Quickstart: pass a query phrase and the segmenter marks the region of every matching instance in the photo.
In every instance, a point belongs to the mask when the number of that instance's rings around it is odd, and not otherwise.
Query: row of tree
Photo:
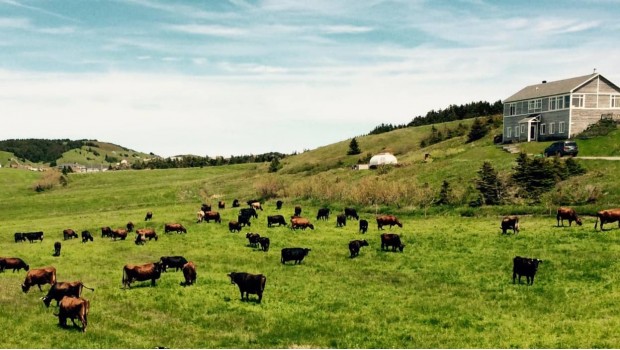
[[[279,160],[286,157],[284,153],[275,152],[263,153],[265,154],[253,155],[231,156],[230,158],[218,157],[212,158],[208,156],[203,157],[199,156],[185,156],[166,158],[156,158],[152,159],[147,162],[136,162],[131,165],[132,169],[157,169],[180,168],[214,166],[238,164],[249,163],[253,163],[272,162],[276,160],[275,168],[279,169]]]
[[[87,140],[51,139],[10,139],[6,140],[0,141],[0,150],[13,153],[18,158],[24,161],[28,160],[36,163],[38,162],[49,163],[54,162],[66,152],[72,149],[79,148],[88,144]]]

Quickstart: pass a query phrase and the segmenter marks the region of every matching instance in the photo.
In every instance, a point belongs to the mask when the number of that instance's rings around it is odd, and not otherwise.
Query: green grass
[[[240,165],[232,167],[70,174],[69,186],[37,194],[30,187],[40,174],[14,169],[0,169],[0,223],[0,256],[20,256],[33,268],[52,265],[57,268],[59,281],[81,280],[96,291],[83,293],[91,302],[90,324],[86,334],[58,328],[53,306],[46,310],[39,298],[45,294],[34,288],[26,295],[19,289],[26,272],[0,274],[0,318],[4,320],[0,340],[4,348],[149,348],[157,346],[180,348],[286,348],[290,347],[369,348],[571,348],[618,347],[620,325],[617,257],[620,252],[620,231],[615,224],[603,233],[593,231],[593,218],[587,217],[583,227],[555,228],[555,217],[523,216],[519,235],[501,236],[498,214],[462,219],[455,210],[425,218],[404,212],[399,215],[405,226],[391,231],[401,234],[406,245],[403,253],[382,252],[372,212],[360,213],[372,223],[368,235],[357,234],[357,221],[349,221],[345,228],[336,228],[334,215],[343,209],[335,202],[329,222],[313,221],[317,230],[294,232],[285,227],[266,228],[266,215],[276,213],[274,200],[268,201],[250,228],[234,234],[228,233],[226,222],[236,217],[237,210],[224,209],[222,224],[195,223],[195,214],[202,202],[216,203],[216,198],[245,200],[255,195],[253,184],[266,175],[266,166]],[[197,285],[183,288],[181,272],[166,272],[155,287],[138,282],[130,289],[121,289],[122,266],[151,262],[164,255],[182,255],[198,264]],[[231,285],[226,275],[233,270],[266,274],[267,280],[263,303],[241,302],[237,286]],[[100,238],[100,226],[122,227],[130,220],[138,227],[154,227],[161,238],[138,247],[130,240],[116,242]],[[515,254],[543,259],[534,286],[512,285],[511,262]],[[280,264],[279,249],[295,246],[313,249],[301,265]],[[270,237],[273,247],[266,253],[248,247],[245,233],[251,231]],[[64,228],[93,231],[96,240],[83,245],[79,240],[61,241]],[[43,230],[46,236],[42,243],[13,243],[13,232]],[[347,241],[366,238],[370,243],[355,260],[348,257]],[[163,223],[181,222],[189,229],[187,235],[163,234]],[[318,207],[302,202],[304,216],[314,218]],[[287,218],[293,211],[294,199],[286,199],[282,212]],[[63,242],[61,257],[52,257],[53,241]],[[154,212],[153,222],[142,221],[147,210]],[[339,177],[359,176],[360,172],[338,172]],[[286,181],[302,181],[301,175],[287,175]],[[489,156],[495,156],[495,149],[489,148]]]

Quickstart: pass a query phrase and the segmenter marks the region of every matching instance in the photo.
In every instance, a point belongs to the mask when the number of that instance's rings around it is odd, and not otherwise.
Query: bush
[[[53,189],[57,185],[61,185],[66,186],[68,180],[58,171],[54,169],[43,172],[41,178],[32,186],[33,190],[37,192],[41,192]]]

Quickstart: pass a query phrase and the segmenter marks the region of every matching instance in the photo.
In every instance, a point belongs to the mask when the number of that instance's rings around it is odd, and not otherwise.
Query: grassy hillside
[[[406,246],[403,253],[381,252],[378,231],[374,224],[372,211],[360,215],[372,223],[366,236],[358,233],[356,221],[349,221],[345,228],[336,228],[334,215],[342,211],[342,205],[334,202],[331,220],[315,223],[317,229],[295,232],[286,227],[267,228],[265,216],[275,214],[275,199],[265,202],[265,211],[240,233],[229,234],[226,223],[237,216],[237,209],[222,209],[223,224],[195,223],[195,213],[203,202],[243,200],[256,195],[255,185],[268,178],[267,164],[143,171],[125,171],[88,174],[69,174],[69,185],[41,193],[32,192],[31,185],[42,174],[12,169],[0,169],[0,202],[5,203],[0,214],[0,256],[20,256],[33,268],[54,265],[60,281],[81,280],[95,292],[85,290],[83,296],[92,302],[87,333],[58,328],[54,305],[47,310],[39,299],[44,293],[35,288],[25,295],[19,287],[27,273],[0,272],[0,316],[4,321],[0,342],[7,348],[151,348],[162,346],[174,348],[496,348],[610,348],[618,345],[620,328],[617,261],[619,228],[602,233],[593,231],[593,218],[585,218],[584,227],[557,228],[554,217],[522,217],[522,231],[517,235],[501,236],[498,215],[464,218],[450,212],[425,218],[402,211],[399,215],[405,227],[391,230],[401,235]],[[152,262],[165,255],[182,255],[198,264],[198,284],[182,288],[180,271],[164,273],[154,288],[146,283],[134,283],[131,289],[121,289],[122,266]],[[233,270],[264,274],[268,277],[263,302],[241,302],[238,289],[225,275]],[[131,241],[102,240],[99,233],[102,226],[121,227],[131,220],[139,227],[154,227],[161,238],[138,247]],[[436,171],[459,174],[459,166],[441,168],[440,163],[474,162],[474,151],[467,147],[458,155],[424,164],[436,167],[425,172],[422,165],[410,174],[404,166],[386,174],[395,180],[399,173],[431,178]],[[511,262],[515,254],[543,259],[534,286],[512,284]],[[280,248],[298,246],[313,249],[301,265],[280,264]],[[334,169],[318,175],[342,183],[363,175],[375,181],[376,173]],[[272,246],[267,253],[248,247],[245,233],[252,231],[271,238]],[[46,239],[41,243],[13,243],[13,232],[44,230]],[[77,240],[62,241],[62,229],[93,231],[96,241],[83,244]],[[371,246],[362,248],[358,258],[350,259],[347,244],[350,239],[367,239]],[[189,229],[186,235],[162,233],[165,222],[180,222]],[[283,175],[281,180],[292,186],[314,180],[301,174]],[[319,207],[304,201],[302,214],[313,219]],[[288,217],[297,201],[289,198],[280,213]],[[63,243],[61,257],[52,257],[54,240]],[[492,145],[487,147],[487,156],[501,158]],[[146,210],[154,212],[153,221],[143,221]]]
[[[96,146],[84,146],[79,149],[74,149],[64,153],[62,157],[57,160],[57,164],[69,163],[70,164],[76,163],[91,166],[102,166],[106,167],[111,164],[113,165],[125,159],[129,164],[133,164],[135,162],[155,157],[155,156],[128,149],[114,144],[96,141],[91,141]],[[109,160],[105,160],[107,156]]]

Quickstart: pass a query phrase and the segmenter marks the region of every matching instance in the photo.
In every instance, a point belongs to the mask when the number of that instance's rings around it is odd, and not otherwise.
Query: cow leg
[[[37,285],[41,292],[42,292],[41,284],[39,284]]]
[[[152,279],[151,281],[151,285],[154,286],[156,285],[156,279]]]

